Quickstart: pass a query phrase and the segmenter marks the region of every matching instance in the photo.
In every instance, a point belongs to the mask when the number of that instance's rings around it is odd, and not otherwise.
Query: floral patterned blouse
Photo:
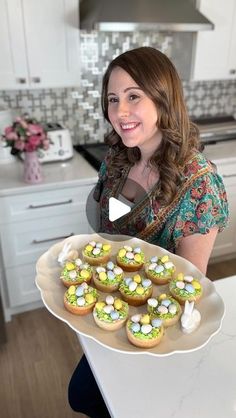
[[[131,166],[124,169],[120,178],[108,177],[106,158],[102,164],[99,173],[99,180],[95,192],[96,200],[100,201],[101,219],[100,232],[105,232],[111,234],[121,234],[133,236],[140,238],[148,242],[162,247],[172,252],[176,250],[179,240],[183,237],[198,233],[203,234],[207,234],[211,228],[218,227],[219,232],[223,230],[227,224],[228,218],[228,206],[226,193],[222,178],[216,171],[211,164],[199,151],[194,156],[187,164],[184,171],[184,180],[181,188],[169,206],[162,207],[155,197],[155,186],[144,196],[142,200],[133,206],[132,211],[113,222],[109,222],[109,197],[118,197],[127,178]]]

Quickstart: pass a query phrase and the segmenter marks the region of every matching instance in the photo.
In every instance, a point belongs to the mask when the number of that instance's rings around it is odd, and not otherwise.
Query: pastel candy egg
[[[71,270],[70,272],[69,270],[69,278],[71,279],[75,279],[77,276],[77,274],[75,270]]]
[[[90,275],[88,271],[83,269],[84,270],[81,270],[80,274],[82,278],[87,279],[88,279]]]
[[[154,308],[157,307],[158,303],[158,301],[154,298],[149,298],[147,301],[147,302],[149,306]]]
[[[136,254],[134,255],[134,259],[136,262],[140,262],[142,259],[141,255],[140,254]]]
[[[156,263],[158,259],[158,257],[156,256],[152,256],[150,259],[151,263]]]
[[[126,285],[129,286],[129,285],[132,281],[132,278],[128,277],[129,278],[125,278],[125,280],[124,280]]]
[[[121,299],[116,299],[114,302],[114,306],[116,310],[120,310],[121,309],[123,305]]]
[[[101,249],[103,246],[101,242],[97,242],[99,243],[96,243],[96,248],[97,248]]]
[[[164,271],[164,267],[161,265],[157,265],[155,268],[155,272],[158,273],[160,273]]]
[[[155,269],[157,265],[156,263],[152,263],[148,266],[148,270],[155,270]]]
[[[94,248],[92,251],[93,254],[95,255],[99,255],[101,251],[100,248]]]
[[[85,295],[85,301],[89,304],[93,303],[95,300],[94,296],[90,293],[89,293]]]
[[[167,314],[168,312],[168,308],[165,306],[164,305],[160,305],[159,307],[158,305],[157,311],[162,314]]]
[[[105,305],[103,309],[105,313],[110,314],[114,309],[113,305]]]
[[[131,292],[135,291],[137,287],[137,283],[133,281],[131,281],[129,285],[129,289]]]
[[[134,259],[134,254],[131,252],[127,252],[126,254],[126,258],[131,259],[129,260]]]
[[[86,246],[85,249],[87,252],[91,252],[92,251],[94,247],[93,246],[89,244],[89,245]]]
[[[137,283],[141,283],[142,280],[140,275],[138,274],[137,274],[133,276],[133,281],[135,281]]]
[[[142,282],[142,286],[145,288],[150,287],[152,283],[150,279],[143,279]]]
[[[118,255],[121,259],[122,258],[126,255],[126,250],[124,249],[120,249]]]
[[[183,273],[179,273],[177,276],[178,281],[180,281],[184,280],[184,276]]]
[[[80,306],[84,306],[85,304],[85,298],[83,297],[79,297],[77,300],[77,305]]]
[[[78,257],[75,261],[76,266],[79,266],[77,267],[81,266],[82,262],[83,261],[79,258]]]
[[[173,304],[170,304],[168,308],[169,312],[170,313],[174,315],[175,313],[176,315],[177,309],[176,305],[172,303]]]
[[[71,285],[68,289],[68,294],[71,295],[75,294],[76,290],[76,287],[72,285],[72,287]]]
[[[176,287],[179,289],[184,289],[185,287],[185,285],[183,281],[177,281],[176,283]]]
[[[114,301],[114,297],[111,295],[107,295],[105,300],[108,305],[113,305]]]
[[[97,302],[95,306],[95,308],[99,311],[100,311],[104,308],[105,304],[104,302]]]
[[[100,266],[96,268],[96,272],[99,273],[104,272],[107,270],[103,267]]]
[[[89,244],[90,246],[95,247],[96,246],[96,242],[94,241],[90,241]]]
[[[133,323],[131,326],[132,331],[135,333],[135,332],[139,332],[141,328],[140,324],[138,323]]]
[[[141,328],[141,332],[146,335],[150,333],[152,330],[152,325],[150,324],[144,324],[146,325],[142,325]]]
[[[184,276],[184,280],[189,283],[191,283],[193,281],[193,277],[189,275],[185,275],[187,276]]]
[[[141,316],[140,322],[142,325],[146,324],[150,324],[150,316],[149,314],[145,314]]]
[[[75,294],[79,297],[79,296],[83,296],[84,292],[84,290],[83,285],[82,287],[81,285],[77,287]]]
[[[164,267],[167,269],[171,269],[175,266],[174,265],[171,261],[164,263]]]
[[[134,253],[138,253],[137,254],[141,253],[141,248],[140,247],[136,247],[135,249],[134,247]]]
[[[159,300],[161,301],[165,299],[166,299],[167,295],[164,293],[159,296]]]
[[[74,270],[75,266],[74,263],[70,262],[67,262],[65,266],[68,271]]]
[[[87,269],[91,266],[87,263],[82,263],[84,264],[81,264],[80,268],[83,269],[81,268],[86,269]]]
[[[169,257],[170,256],[166,255],[161,257],[161,262],[163,263],[167,263],[165,262],[169,261]]]
[[[171,304],[171,301],[169,299],[165,299],[163,300],[162,300],[161,304],[167,307]]]
[[[99,275],[99,280],[104,281],[107,279],[107,274],[104,272],[100,272]]]
[[[185,289],[188,293],[192,293],[191,294],[195,292],[195,290],[193,286],[191,285],[193,284],[187,284],[185,285]]]
[[[144,289],[140,284],[138,287],[137,285],[136,292],[138,295],[143,295],[144,293]]]
[[[109,270],[107,273],[107,276],[110,281],[114,280],[115,279],[115,275],[113,271]]]
[[[115,267],[113,271],[115,274],[116,275],[121,275],[123,272],[122,268],[118,267]]]
[[[80,285],[83,289],[87,289],[88,288],[88,284],[85,282],[84,282]]]
[[[154,328],[158,328],[162,325],[162,321],[158,318],[153,318],[151,322],[151,323]]]
[[[131,252],[132,252],[132,247],[130,246],[125,245],[124,248],[126,251]]]
[[[193,285],[195,289],[201,289],[201,285],[198,281],[194,280],[193,280],[191,284],[192,284],[192,287]]]
[[[136,314],[131,316],[131,321],[135,323],[138,323],[139,322],[141,318],[141,314]]]
[[[114,320],[120,319],[119,318],[119,313],[115,310],[113,310],[110,314],[111,318]]]
[[[107,264],[107,269],[112,270],[113,270],[114,266],[114,263],[111,261],[110,260]]]
[[[106,250],[106,252],[110,250],[111,249],[111,245],[109,244],[104,244],[102,247],[105,252]]]

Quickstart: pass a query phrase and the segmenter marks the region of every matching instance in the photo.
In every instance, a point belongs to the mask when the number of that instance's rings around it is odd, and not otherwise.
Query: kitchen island
[[[202,348],[194,352],[173,354],[165,357],[155,357],[144,354],[135,355],[116,352],[102,346],[90,338],[80,335],[79,339],[111,415],[114,418],[156,418],[160,417],[167,418],[236,418],[236,364],[235,360],[236,344],[236,305],[234,301],[234,295],[236,291],[236,276],[215,281],[216,291],[220,294],[224,302],[226,311],[221,330]]]

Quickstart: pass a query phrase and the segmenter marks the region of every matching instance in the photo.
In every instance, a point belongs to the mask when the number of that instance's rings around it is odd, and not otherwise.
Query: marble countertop
[[[168,418],[236,418],[236,363],[235,359],[236,347],[236,305],[234,301],[234,295],[236,291],[236,276],[214,282],[216,289],[223,299],[225,304],[226,312],[221,329],[217,335],[213,336],[206,346],[194,352],[175,354],[165,357],[155,357],[144,355],[132,355],[113,351],[103,347],[87,337],[79,336],[80,341],[94,374],[103,396],[113,418],[155,418],[159,417]]]
[[[0,164],[0,197],[16,194],[25,193],[31,193],[55,189],[58,186],[68,187],[96,183],[97,179],[97,172],[79,153],[75,153],[72,159],[62,162],[47,163],[42,164],[43,178],[42,183],[34,185],[26,184],[23,180],[23,162],[16,159],[15,161],[5,164]]]

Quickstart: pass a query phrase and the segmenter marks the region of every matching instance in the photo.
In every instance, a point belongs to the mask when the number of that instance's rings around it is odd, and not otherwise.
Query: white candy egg
[[[79,266],[77,267],[81,266],[82,262],[83,261],[79,258],[78,257],[75,261],[76,266]]]
[[[141,314],[136,314],[131,316],[131,321],[135,323],[138,323],[139,322],[141,318]]]
[[[101,251],[100,248],[94,248],[92,252],[94,255],[99,255]]]
[[[131,259],[129,260],[134,259],[134,254],[131,252],[127,252],[126,254],[126,258]]]
[[[158,318],[153,318],[151,322],[151,323],[154,328],[157,328],[161,326],[162,325],[162,321]]]
[[[131,252],[133,251],[132,247],[130,246],[125,245],[124,248],[126,251]]]
[[[129,285],[132,281],[132,278],[128,277],[126,279],[125,277],[125,281],[124,279],[126,285],[129,286]]]
[[[152,256],[150,259],[151,263],[157,263],[158,257],[156,256]]]
[[[80,286],[84,288],[82,289],[87,289],[88,288],[88,284],[85,282],[83,282]]]
[[[163,301],[162,299],[161,305],[163,305],[167,307],[171,304],[171,301],[168,299],[164,299]]]
[[[107,270],[103,267],[100,266],[96,268],[96,272],[99,273],[104,272]]]
[[[75,270],[71,270],[69,273],[70,280],[71,279],[75,279],[77,275],[77,274]]]
[[[175,304],[170,304],[168,308],[169,312],[170,313],[174,315],[175,313],[176,315],[177,309],[177,308]]]
[[[77,300],[77,305],[82,307],[83,306],[84,306],[86,302],[85,303],[85,298],[83,297],[79,297]]]
[[[158,301],[154,298],[149,298],[147,301],[147,302],[149,306],[154,308],[157,307],[158,303]]]
[[[99,243],[96,243],[96,248],[97,248],[101,249],[103,245],[101,242],[97,242]]]
[[[164,314],[168,313],[168,308],[166,306],[162,305],[159,305],[157,309],[159,313]]]
[[[139,247],[135,247],[137,248],[134,248],[133,252],[134,250],[134,253],[141,253],[141,248]]]
[[[113,310],[114,312],[114,308],[113,305],[107,305],[103,307],[103,309],[105,313],[110,314]]]
[[[187,276],[184,276],[184,280],[189,283],[191,283],[193,281],[193,277],[189,275],[185,275]]]
[[[108,305],[113,305],[114,301],[114,297],[112,295],[108,295],[108,297],[107,295],[105,300]]]
[[[180,289],[184,289],[185,285],[186,284],[182,281],[177,281],[176,283],[176,287]]]
[[[150,287],[152,283],[150,279],[143,279],[142,282],[142,286],[145,288]]]
[[[152,263],[148,266],[148,270],[156,270],[154,269],[158,266],[157,265],[156,263]]]
[[[94,247],[96,246],[96,242],[95,241],[91,241],[90,243],[89,241],[89,246],[90,244],[93,248]]]
[[[141,328],[141,332],[146,335],[150,333],[152,330],[152,325],[150,324],[144,324],[146,325],[142,325]]]
[[[112,270],[113,270],[114,266],[114,263],[111,261],[110,260],[107,264],[107,269]]]
[[[131,281],[129,285],[129,290],[132,292],[136,290],[138,284],[136,283],[137,282]]]
[[[164,271],[164,266],[160,265],[157,265],[155,269],[156,274],[157,273],[160,273]]]
[[[115,267],[113,271],[115,274],[115,275],[119,275],[123,273],[123,272],[122,268],[118,267]]]
[[[164,262],[164,266],[166,269],[170,269],[173,268],[174,264],[170,261],[165,263]]]

